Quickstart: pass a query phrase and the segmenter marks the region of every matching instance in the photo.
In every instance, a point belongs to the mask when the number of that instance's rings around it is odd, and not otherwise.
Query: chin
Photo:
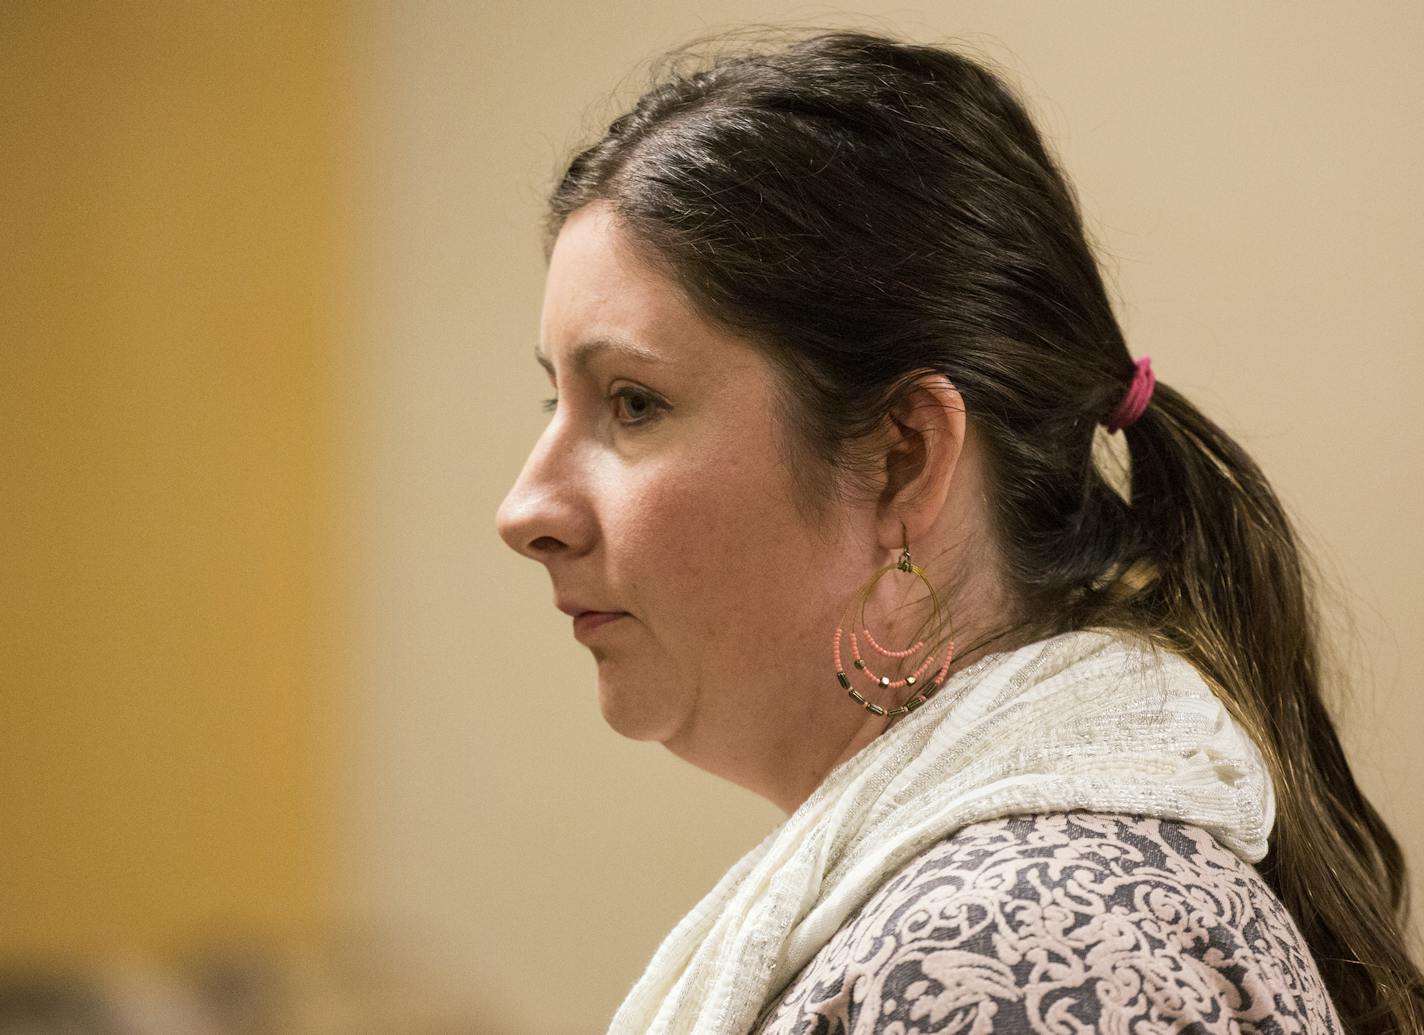
[[[652,684],[642,684],[624,679],[610,678],[600,669],[598,685],[598,695],[601,714],[609,727],[625,738],[638,741],[664,742],[674,734],[678,725],[676,713],[669,707],[675,699],[669,696],[669,686]]]

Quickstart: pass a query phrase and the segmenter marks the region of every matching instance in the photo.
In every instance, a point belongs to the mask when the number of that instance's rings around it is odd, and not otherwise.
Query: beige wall
[[[1044,3],[866,4],[862,18],[804,5],[615,3],[594,6],[447,2],[416,5],[0,5],[0,120],[17,146],[0,147],[0,601],[0,949],[6,956],[166,948],[216,917],[238,919],[277,942],[349,919],[372,920],[470,1004],[482,1032],[598,1032],[662,935],[781,815],[768,804],[604,727],[595,702],[593,663],[553,607],[546,573],[499,542],[493,515],[543,424],[544,377],[533,362],[543,275],[538,239],[541,198],[561,160],[637,94],[639,62],[701,31],[757,20],[879,27],[927,40],[963,37],[1017,76],[1079,190],[1133,349],[1235,433],[1264,465],[1335,581],[1332,621],[1353,620],[1356,686],[1341,719],[1359,778],[1404,842],[1424,893],[1424,774],[1414,760],[1424,719],[1421,597],[1424,427],[1412,415],[1424,385],[1424,242],[1415,181],[1424,156],[1424,97],[1413,59],[1424,47],[1424,9],[1410,2],[1335,9],[1233,4]]]

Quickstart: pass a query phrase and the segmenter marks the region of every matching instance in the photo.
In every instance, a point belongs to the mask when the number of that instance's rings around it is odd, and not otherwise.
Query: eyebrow
[[[651,363],[664,364],[668,362],[667,358],[652,349],[625,339],[605,337],[600,337],[583,341],[570,350],[570,361],[574,369],[580,374],[584,373],[595,355],[608,351],[617,352],[627,357]],[[553,366],[546,353],[536,344],[534,348],[534,355],[537,362],[553,377],[554,373]]]

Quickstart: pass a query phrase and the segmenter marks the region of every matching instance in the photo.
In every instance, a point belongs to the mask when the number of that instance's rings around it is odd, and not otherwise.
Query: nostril
[[[548,553],[563,548],[564,544],[559,540],[551,536],[543,535],[530,542],[528,546],[529,551],[533,553]]]

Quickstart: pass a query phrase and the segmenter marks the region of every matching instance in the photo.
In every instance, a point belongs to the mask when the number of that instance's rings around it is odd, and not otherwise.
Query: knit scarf
[[[1060,634],[1011,651],[987,655],[952,675],[933,698],[832,770],[801,806],[737,862],[665,938],[611,1021],[610,1035],[679,1034],[746,1035],[764,1007],[886,880],[919,854],[969,824],[1006,815],[1081,810],[1128,813],[1177,820],[1204,828],[1248,863],[1264,858],[1275,812],[1273,787],[1261,753],[1188,661],[1134,637],[1105,628]]]

